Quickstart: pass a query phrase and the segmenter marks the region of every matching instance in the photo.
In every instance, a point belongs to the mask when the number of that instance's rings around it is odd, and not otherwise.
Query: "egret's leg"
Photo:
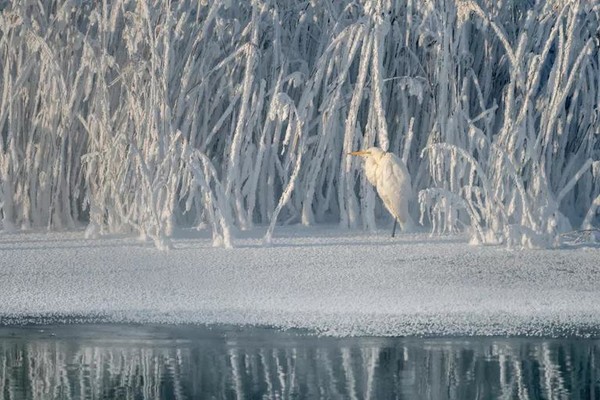
[[[392,237],[395,237],[395,233],[397,224],[397,219],[394,219],[393,231],[392,232]]]

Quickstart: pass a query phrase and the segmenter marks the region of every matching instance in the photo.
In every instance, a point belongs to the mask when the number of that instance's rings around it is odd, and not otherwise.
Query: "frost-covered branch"
[[[209,227],[216,244],[232,245],[236,229],[249,229],[255,224],[268,224],[271,236],[276,223],[338,222],[340,226],[373,229],[388,214],[360,173],[361,163],[346,156],[346,152],[378,144],[405,160],[416,191],[429,190],[425,209],[445,212],[423,219],[447,232],[468,227],[479,242],[494,243],[507,240],[508,232],[542,238],[539,243],[554,243],[560,232],[580,224],[599,225],[595,204],[600,192],[600,175],[585,163],[599,161],[600,65],[597,4],[590,0],[561,3],[538,0],[533,2],[372,0],[325,2],[292,0],[216,1],[121,0],[109,2],[81,1],[76,8],[68,0],[5,1],[0,10],[0,198],[1,228],[5,231],[24,228],[64,229],[87,223],[89,237],[109,232],[127,232],[151,239],[158,247],[166,247],[175,227]]]

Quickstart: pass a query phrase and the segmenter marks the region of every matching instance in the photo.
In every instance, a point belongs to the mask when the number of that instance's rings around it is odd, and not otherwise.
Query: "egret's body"
[[[364,169],[367,180],[375,187],[387,210],[391,213],[395,220],[392,235],[393,237],[395,233],[396,223],[399,223],[403,232],[412,228],[413,222],[408,210],[408,205],[412,198],[412,188],[410,175],[406,167],[399,157],[392,153],[386,152],[376,147],[372,147],[366,150],[349,153],[352,155],[362,156],[365,160]]]

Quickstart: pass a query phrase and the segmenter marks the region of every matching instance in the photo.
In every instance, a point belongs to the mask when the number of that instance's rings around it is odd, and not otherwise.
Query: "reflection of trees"
[[[302,337],[287,337],[274,343],[268,340],[219,337],[211,340],[87,341],[66,342],[59,340],[37,339],[0,339],[0,397],[7,399],[73,399],[86,398],[155,399],[159,398],[274,399],[300,398],[355,399],[419,398],[452,399],[496,398],[517,399],[591,399],[600,396],[599,342],[579,340],[481,339],[466,340],[420,339],[373,340],[365,339],[318,339]]]

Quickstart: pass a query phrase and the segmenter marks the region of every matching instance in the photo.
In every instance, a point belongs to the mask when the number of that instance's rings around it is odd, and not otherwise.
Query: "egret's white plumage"
[[[412,228],[413,222],[408,210],[408,205],[412,198],[412,188],[410,174],[401,159],[394,154],[376,147],[372,147],[362,151],[351,152],[350,154],[363,157],[365,161],[364,169],[367,180],[375,187],[386,208],[400,225],[403,231],[408,230]],[[394,236],[396,223],[395,221],[392,236]]]

